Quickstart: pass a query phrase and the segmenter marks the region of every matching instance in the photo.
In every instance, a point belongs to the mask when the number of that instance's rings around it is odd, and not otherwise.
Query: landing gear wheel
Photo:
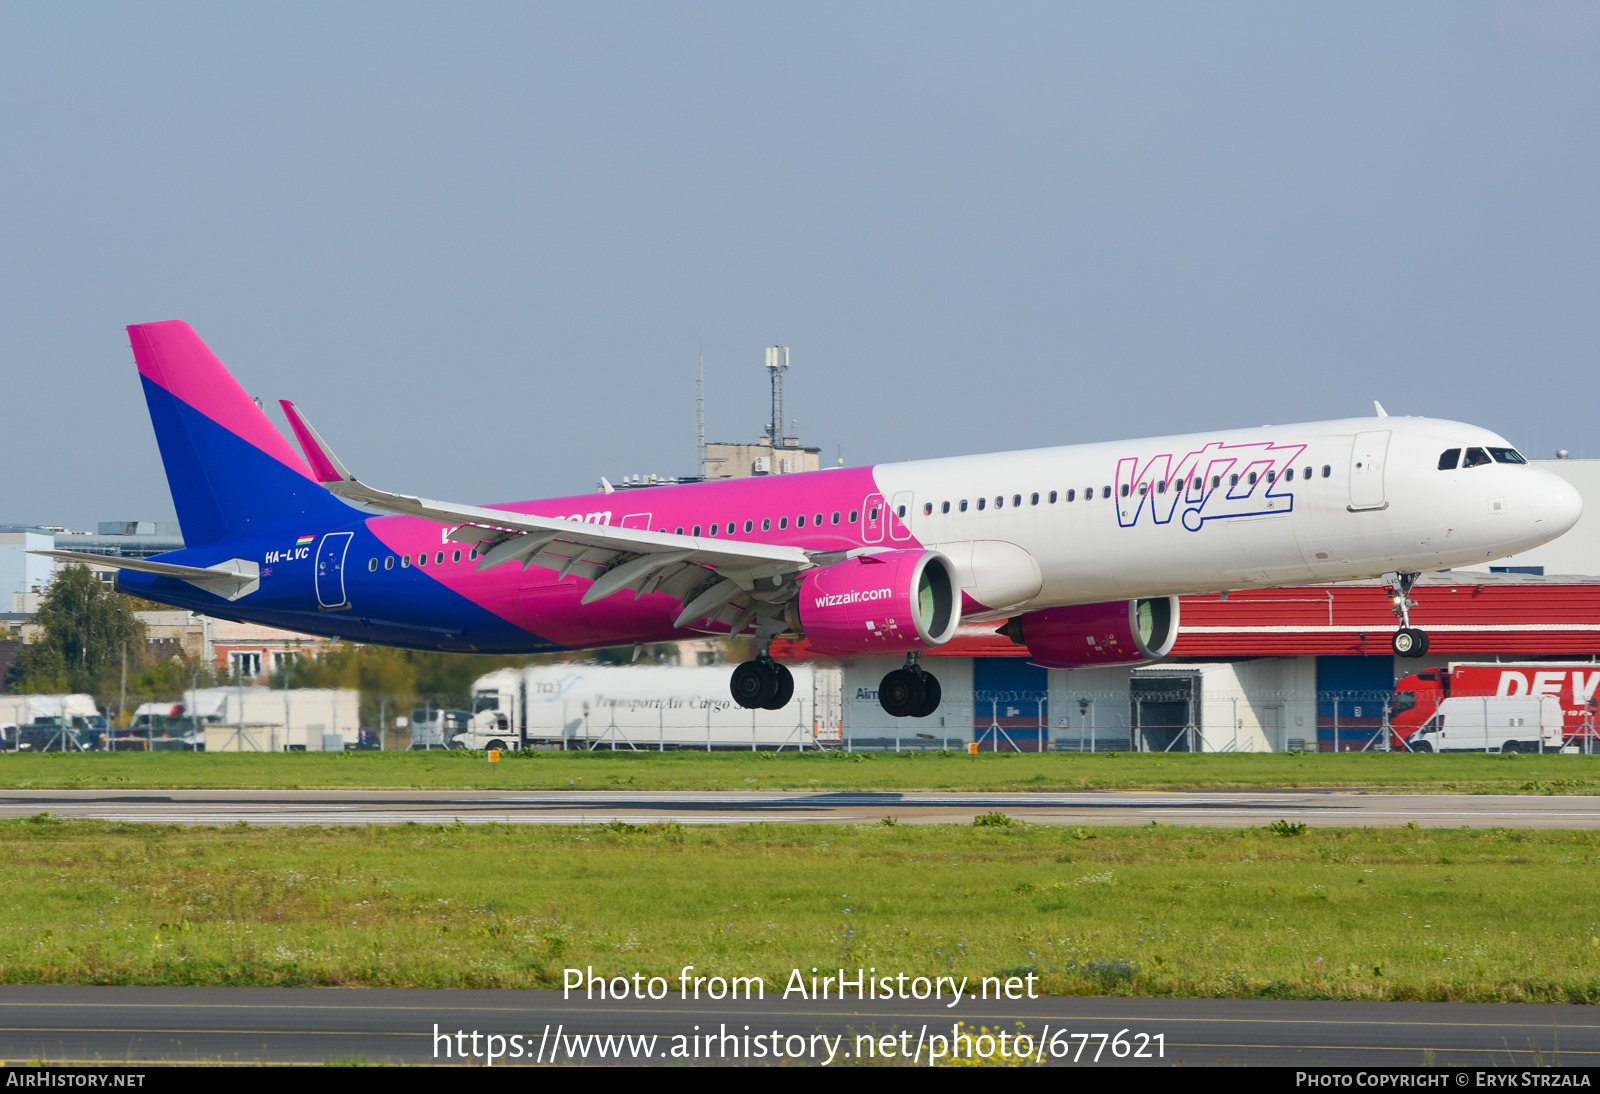
[[[767,708],[776,695],[779,685],[778,675],[773,671],[773,662],[758,659],[742,663],[735,669],[730,681],[730,691],[735,703],[746,709]]]
[[[925,677],[906,668],[890,671],[880,682],[879,699],[882,709],[892,717],[910,717],[918,710],[926,699]]]
[[[785,665],[775,662],[771,662],[771,667],[777,682],[776,692],[771,701],[765,705],[765,709],[774,710],[782,709],[788,705],[793,696],[795,684],[792,674]]]
[[[1419,629],[1408,627],[1403,627],[1395,633],[1392,639],[1392,649],[1397,656],[1411,658],[1420,658],[1427,654],[1430,644],[1427,633]]]
[[[937,678],[925,672],[920,675],[924,689],[924,701],[913,711],[912,716],[918,718],[926,718],[935,713],[941,703],[942,695],[942,690]]]

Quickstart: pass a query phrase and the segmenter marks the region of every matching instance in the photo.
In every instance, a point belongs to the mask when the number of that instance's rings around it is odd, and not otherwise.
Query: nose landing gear
[[[1420,574],[1416,573],[1393,573],[1384,574],[1383,579],[1394,600],[1392,610],[1401,625],[1392,638],[1392,649],[1397,656],[1417,659],[1426,655],[1430,646],[1429,637],[1425,631],[1412,627],[1409,615],[1410,609],[1417,606],[1410,594]]]
[[[942,699],[942,689],[936,677],[922,669],[917,654],[910,654],[904,667],[889,672],[880,683],[879,694],[880,705],[890,716],[924,718],[934,714]]]

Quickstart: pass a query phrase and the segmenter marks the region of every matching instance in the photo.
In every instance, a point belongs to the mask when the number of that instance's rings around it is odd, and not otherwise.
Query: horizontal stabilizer
[[[253,561],[234,558],[206,568],[72,551],[52,550],[36,550],[29,553],[102,567],[133,570],[181,580],[230,601],[234,601],[259,589],[259,564]]]

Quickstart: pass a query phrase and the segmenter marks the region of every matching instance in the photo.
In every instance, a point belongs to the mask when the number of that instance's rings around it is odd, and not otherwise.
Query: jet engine
[[[1066,668],[1127,664],[1158,659],[1167,655],[1176,641],[1179,622],[1179,598],[1161,597],[1052,608],[1013,617],[996,632],[1007,636],[1016,644],[1026,646],[1034,662],[1047,667]]]
[[[858,556],[805,574],[798,598],[790,604],[793,615],[789,624],[805,634],[812,649],[831,655],[913,652],[941,645],[953,636],[959,622],[959,591],[952,564],[943,554],[928,550],[898,550]]]

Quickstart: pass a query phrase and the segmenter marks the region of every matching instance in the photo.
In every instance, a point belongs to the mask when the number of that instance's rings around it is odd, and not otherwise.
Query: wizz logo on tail
[[[1172,452],[1151,457],[1141,465],[1137,456],[1118,460],[1116,475],[1116,496],[1119,525],[1132,528],[1146,512],[1156,525],[1169,524],[1177,513],[1183,528],[1197,532],[1207,520],[1292,512],[1294,498],[1288,474],[1307,445],[1264,442],[1230,445],[1218,441],[1178,458]]]

